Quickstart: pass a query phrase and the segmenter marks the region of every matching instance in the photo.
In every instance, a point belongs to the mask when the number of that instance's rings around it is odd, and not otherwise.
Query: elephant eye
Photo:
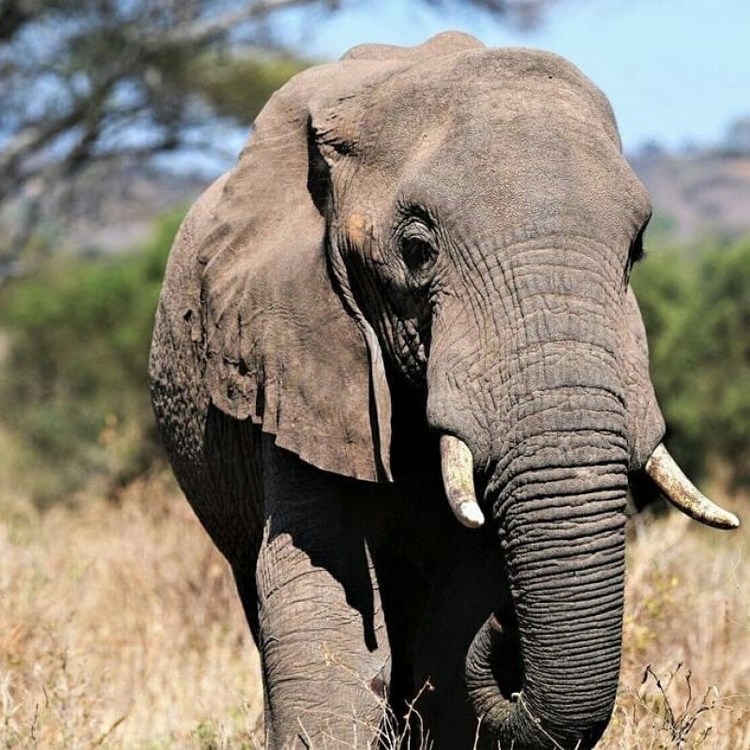
[[[405,264],[412,275],[419,281],[424,281],[424,276],[431,270],[435,263],[437,255],[436,247],[421,233],[405,233],[400,242],[402,256]]]
[[[630,282],[630,276],[634,265],[640,261],[645,257],[645,251],[643,241],[645,230],[648,223],[648,219],[638,233],[631,244],[628,259],[625,270],[625,277],[624,279],[626,287]]]

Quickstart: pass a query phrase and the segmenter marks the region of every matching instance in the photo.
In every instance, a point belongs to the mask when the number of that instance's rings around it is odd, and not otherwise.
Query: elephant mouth
[[[734,529],[739,527],[740,522],[737,516],[711,501],[692,484],[661,442],[644,465],[644,470],[671,504],[683,513],[697,521],[708,526],[721,529]],[[474,481],[473,458],[470,448],[458,437],[446,434],[440,438],[441,467],[445,493],[450,507],[458,521],[468,528],[476,528],[484,525],[485,519],[476,496]]]

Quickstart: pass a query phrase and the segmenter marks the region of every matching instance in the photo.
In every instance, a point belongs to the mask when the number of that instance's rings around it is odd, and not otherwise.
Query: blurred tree
[[[669,445],[679,462],[694,476],[705,476],[709,469],[720,467],[732,487],[750,486],[750,286],[750,241],[750,237],[733,242],[706,242],[691,250],[662,249],[649,255],[648,261],[634,274],[633,281],[649,336],[652,375],[658,398],[670,429]]]
[[[39,222],[41,210],[53,200],[62,206],[76,176],[94,162],[106,162],[105,174],[116,165],[142,162],[152,155],[175,151],[186,146],[201,150],[214,148],[218,140],[212,127],[218,115],[249,122],[272,90],[305,64],[281,45],[273,23],[282,9],[306,8],[308,12],[330,13],[357,3],[351,0],[0,0],[0,208],[14,206],[16,234],[1,241],[0,266],[10,263]],[[544,8],[560,0],[470,0],[468,5],[509,22],[528,25],[538,21]],[[413,0],[441,8],[467,6],[459,0]]]
[[[0,372],[0,412],[4,429],[13,437],[22,465],[14,467],[19,483],[42,505],[67,497],[95,479],[111,490],[149,469],[159,452],[148,393],[147,364],[150,336],[166,258],[183,212],[178,212],[162,218],[150,243],[142,251],[92,259],[65,258],[4,286],[0,298],[0,325],[3,331],[4,359]]]
[[[746,117],[733,122],[728,129],[727,133],[721,146],[722,151],[727,155],[732,156],[750,156],[750,117]]]

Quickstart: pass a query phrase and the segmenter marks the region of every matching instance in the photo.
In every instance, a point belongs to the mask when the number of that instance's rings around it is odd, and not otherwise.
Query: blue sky
[[[385,0],[375,3],[366,2],[328,18],[320,17],[298,26],[290,18],[287,32],[310,54],[325,58],[337,57],[354,44],[370,41],[411,45],[447,28],[466,30],[493,46],[527,46],[548,49],[569,58],[603,89],[613,103],[626,149],[631,150],[651,141],[672,149],[690,145],[709,145],[721,140],[730,124],[742,117],[750,117],[750,3],[745,0],[563,0],[549,13],[540,29],[530,32],[515,31],[473,11],[437,12],[415,1]]]

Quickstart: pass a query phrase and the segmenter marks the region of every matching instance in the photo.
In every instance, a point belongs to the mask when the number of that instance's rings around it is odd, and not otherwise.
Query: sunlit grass
[[[734,509],[746,522],[738,532],[722,532],[702,527],[674,512],[651,523],[637,523],[630,543],[621,692],[612,722],[601,746],[607,748],[704,748],[714,750],[750,748],[750,521],[750,502],[738,500]]]
[[[79,748],[98,747],[234,747],[257,740],[262,704],[257,659],[226,565],[202,532],[182,497],[161,479],[154,479],[133,484],[117,504],[89,498],[77,510],[58,506],[41,516],[23,500],[3,497],[0,504],[0,747]]]
[[[262,698],[257,659],[227,567],[196,522],[184,500],[168,479],[156,476],[133,484],[116,503],[88,497],[75,508],[56,506],[43,515],[6,485],[0,489],[0,748],[262,748]],[[732,534],[703,529],[672,514],[635,530],[631,540],[621,695],[602,748],[703,748],[709,750],[750,748],[750,512],[737,505],[746,526]]]

